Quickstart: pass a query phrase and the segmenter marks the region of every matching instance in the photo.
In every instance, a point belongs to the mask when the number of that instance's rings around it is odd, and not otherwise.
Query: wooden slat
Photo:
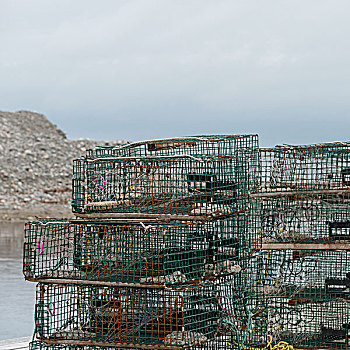
[[[263,250],[350,250],[350,243],[262,243],[261,248]]]
[[[101,341],[91,341],[69,340],[61,340],[59,339],[55,340],[51,340],[45,339],[44,342],[51,344],[77,345],[84,346],[92,346],[120,348],[144,349],[153,350],[181,350],[185,348],[184,346],[168,345],[164,345],[152,344],[154,345],[139,344],[117,343]]]
[[[137,219],[131,219],[111,218],[77,218],[73,219],[68,219],[69,222],[78,224],[83,223],[87,224],[90,223],[98,223],[102,224],[107,223],[141,223],[139,222],[146,223],[154,223],[159,222],[159,220],[151,219],[141,219],[143,220]]]
[[[131,213],[85,213],[87,214],[74,213],[77,217],[81,218],[90,219],[102,219],[106,218],[113,219],[122,219],[126,220],[130,219],[142,221],[144,219],[151,219],[157,221],[168,221],[172,220],[187,221],[205,221],[211,218],[208,216],[179,215],[155,214]]]
[[[27,281],[44,283],[55,284],[59,284],[82,285],[104,286],[109,287],[127,287],[132,288],[161,289],[165,289],[166,285],[143,284],[135,283],[112,282],[106,281],[97,281],[85,280],[63,279],[49,279],[51,278],[40,279],[26,278]]]
[[[318,190],[294,191],[283,191],[269,192],[251,193],[250,196],[252,198],[265,198],[274,197],[293,196],[308,195],[313,196],[325,194],[336,195],[338,195],[350,193],[350,188],[345,188],[347,189],[332,189]]]
[[[19,338],[1,341],[0,342],[0,350],[17,350],[28,349],[29,343],[31,339],[31,337],[26,337],[22,338]]]

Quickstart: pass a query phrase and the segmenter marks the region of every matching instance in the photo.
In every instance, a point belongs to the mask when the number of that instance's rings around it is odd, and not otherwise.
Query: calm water
[[[31,336],[33,332],[34,322],[35,284],[25,281],[22,272],[23,223],[0,223],[0,340],[15,338],[20,337]]]

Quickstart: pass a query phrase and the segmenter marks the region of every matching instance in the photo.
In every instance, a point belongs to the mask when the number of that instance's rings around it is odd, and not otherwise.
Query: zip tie
[[[230,302],[228,297],[227,296],[223,296],[221,299],[226,299],[228,302],[226,306],[225,305],[225,309],[223,306],[220,299],[218,300],[219,305],[223,311],[226,311],[227,307],[231,306],[230,305]]]
[[[151,225],[145,226],[143,222],[140,222],[141,225],[145,231],[146,233],[150,228],[154,228],[156,226]]]
[[[43,253],[44,245],[43,241],[40,241],[39,243],[38,241],[37,248],[39,255],[42,255]]]
[[[48,309],[48,310],[51,316],[54,316],[55,314],[55,304],[56,303],[52,302],[50,304],[49,302]],[[53,307],[51,310],[51,306]]]
[[[106,181],[105,180],[104,175],[101,175],[101,176],[103,179],[103,185],[102,187],[99,183],[99,178],[98,180],[99,177],[96,178],[96,180],[97,184],[100,189],[103,189],[105,186]]]

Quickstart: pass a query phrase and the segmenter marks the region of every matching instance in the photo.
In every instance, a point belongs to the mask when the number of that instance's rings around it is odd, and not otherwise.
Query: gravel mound
[[[72,163],[73,159],[85,154],[86,149],[101,145],[121,144],[125,141],[101,142],[86,139],[74,140],[67,139],[65,133],[47,119],[44,115],[27,111],[11,112],[0,112],[0,219],[26,218],[44,213],[49,218],[61,214],[71,215],[70,206],[71,193]]]

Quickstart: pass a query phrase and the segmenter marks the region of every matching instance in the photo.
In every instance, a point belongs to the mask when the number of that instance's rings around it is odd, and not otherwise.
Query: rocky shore
[[[125,141],[102,142],[85,139],[69,140],[63,131],[49,121],[44,115],[26,111],[12,112],[0,112],[0,220],[10,220],[19,219],[28,220],[38,217],[72,217],[70,206],[71,194],[72,160],[85,154],[86,149],[101,145],[112,145],[125,143]]]

